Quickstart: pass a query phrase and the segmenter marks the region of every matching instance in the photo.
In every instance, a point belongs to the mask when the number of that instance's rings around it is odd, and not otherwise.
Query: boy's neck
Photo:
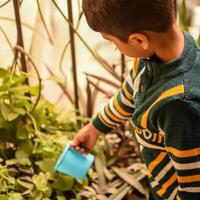
[[[184,35],[180,27],[175,24],[174,24],[167,33],[161,34],[157,34],[153,36],[154,40],[154,47],[155,51],[154,52],[157,57],[164,62],[169,62],[175,60],[180,57],[180,56],[183,51],[185,42],[184,41]]]

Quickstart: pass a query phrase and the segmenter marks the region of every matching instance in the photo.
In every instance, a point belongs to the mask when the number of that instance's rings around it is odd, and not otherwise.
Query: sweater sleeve
[[[102,109],[92,121],[92,122],[95,127],[95,128],[104,133],[107,133],[114,129],[118,126],[123,122],[131,117],[133,112],[134,112],[133,95],[133,69],[131,69],[128,74],[128,75],[123,84],[121,90],[114,95],[110,100],[108,104]]]
[[[171,160],[176,172],[178,179],[178,188],[177,199],[185,200],[192,199],[197,200],[200,196],[200,101],[176,101],[168,104],[159,114],[158,121],[160,128],[164,131],[165,135],[165,144],[166,150]]]

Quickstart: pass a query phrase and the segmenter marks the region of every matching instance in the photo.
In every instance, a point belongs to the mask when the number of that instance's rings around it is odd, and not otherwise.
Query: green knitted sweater
[[[172,200],[176,199],[189,200],[200,200],[200,50],[192,36],[184,32],[185,40],[185,47],[181,55],[178,59],[168,63],[163,64],[155,55],[149,59],[141,59],[137,67],[131,69],[121,89],[97,115],[93,120],[93,124],[100,132],[107,133],[118,126],[124,121],[130,119],[135,128],[135,136],[139,144],[142,157],[147,167],[151,189],[155,200]]]

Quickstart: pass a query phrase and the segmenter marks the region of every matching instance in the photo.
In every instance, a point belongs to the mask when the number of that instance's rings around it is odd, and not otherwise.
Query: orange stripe
[[[136,77],[138,65],[139,64],[139,60],[140,59],[136,58],[135,57],[133,66],[133,70],[132,74],[134,78]]]
[[[112,128],[116,128],[116,126],[109,125],[103,118],[99,112],[98,116],[100,120],[101,120],[104,125],[105,123],[105,126]]]
[[[171,153],[175,156],[180,158],[184,158],[189,157],[196,156],[200,155],[200,148],[196,148],[189,150],[179,150],[175,148],[171,147],[166,147],[166,151],[170,152]]]
[[[173,96],[180,94],[183,94],[184,92],[184,85],[181,85],[174,87],[163,92],[159,97],[149,108],[144,114],[142,117],[141,121],[141,125],[143,128],[147,128],[147,120],[149,116],[149,114],[151,110],[158,102],[167,98]]]
[[[121,108],[117,100],[117,93],[114,97],[114,105],[117,111],[124,116],[126,116],[130,117],[132,114],[125,111]]]
[[[109,110],[108,106],[106,106],[105,110],[107,115],[114,121],[119,122],[125,121],[122,119],[120,119],[114,116]]]
[[[126,86],[126,82],[125,81],[122,87],[123,90],[126,96],[129,100],[133,100],[133,95],[127,90]]]
[[[177,194],[177,200],[181,200],[181,199]]]
[[[177,180],[177,176],[175,172],[172,177],[167,181],[164,183],[161,189],[157,191],[157,194],[160,196],[162,196],[171,185]]]
[[[178,182],[183,183],[199,182],[200,182],[200,175],[193,175],[191,176],[178,176]]]
[[[167,154],[168,153],[163,152],[161,153],[157,156],[155,160],[154,160],[149,164],[148,169],[149,176],[151,176],[151,174],[154,168],[164,159]]]

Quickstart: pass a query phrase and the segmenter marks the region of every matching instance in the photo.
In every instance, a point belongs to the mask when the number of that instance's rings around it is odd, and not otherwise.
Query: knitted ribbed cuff
[[[107,126],[102,122],[98,116],[98,114],[94,119],[93,117],[92,123],[95,128],[101,132],[106,134],[107,133],[113,130],[114,129]]]

